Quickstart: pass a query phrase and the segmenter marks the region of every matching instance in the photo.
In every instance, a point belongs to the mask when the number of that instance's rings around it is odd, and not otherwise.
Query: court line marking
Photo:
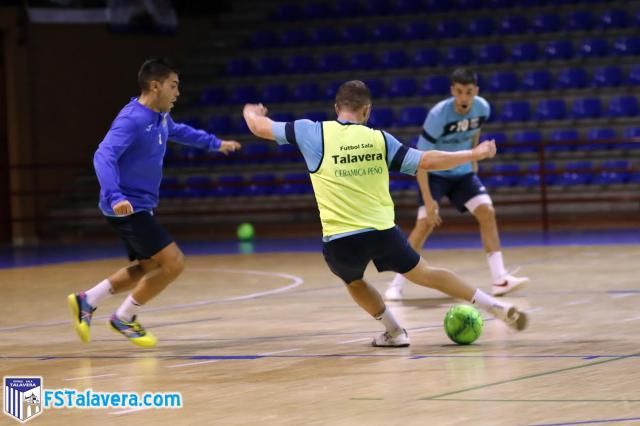
[[[640,421],[640,417],[635,417],[633,418],[621,418],[607,419],[591,420],[581,421],[569,422],[546,424],[532,424],[528,426],[567,426],[582,425],[602,423],[607,423],[633,421]]]
[[[301,348],[296,348],[292,349],[282,350],[279,351],[267,352],[259,354],[258,355],[262,357],[266,357],[266,356],[278,354],[285,353],[293,352],[301,350]]]
[[[113,373],[109,373],[111,374],[106,374],[91,376],[75,377],[69,378],[65,378],[62,380],[67,381],[80,380],[87,379],[100,378],[104,377],[108,377],[117,376],[117,374]]]
[[[252,275],[264,275],[274,277],[290,279],[294,283],[281,287],[264,291],[252,293],[246,295],[229,297],[220,299],[210,299],[182,304],[167,305],[154,308],[141,309],[142,313],[172,310],[187,309],[212,304],[219,304],[231,302],[255,299],[278,294],[289,291],[303,284],[305,280],[301,277],[279,272],[237,269],[217,268],[191,268],[190,270],[195,271],[244,273]],[[0,332],[11,331],[28,328],[36,328],[63,325],[68,325],[71,321],[67,320],[63,321],[55,321],[23,324],[14,326],[0,327]],[[106,319],[111,316],[109,315],[95,317],[94,319]]]
[[[154,407],[135,407],[137,408],[133,408],[125,410],[107,413],[110,415],[122,415],[135,412],[152,409]]]
[[[208,360],[195,362],[176,364],[167,366],[167,368],[174,368],[190,366],[197,365],[213,363],[220,361],[220,359],[211,359],[213,360]]]
[[[566,306],[572,306],[589,303],[594,299],[591,298],[587,298],[589,299],[584,299],[576,300],[569,302],[565,303]]]
[[[630,358],[640,356],[640,351],[638,353],[592,362],[586,364],[547,371],[539,373],[517,377],[516,378],[499,381],[471,387],[458,390],[430,396],[428,397],[418,398],[418,400],[426,400],[437,399],[446,396],[454,395],[474,390],[483,389],[504,384],[545,376],[568,371],[591,367],[597,365],[613,362]]]

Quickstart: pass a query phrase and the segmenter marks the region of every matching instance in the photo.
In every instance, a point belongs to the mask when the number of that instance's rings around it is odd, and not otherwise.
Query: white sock
[[[504,283],[507,272],[505,268],[501,251],[498,251],[487,254],[487,260],[494,284],[502,284]]]
[[[85,292],[87,299],[87,303],[93,307],[97,307],[103,300],[113,294],[113,290],[110,282],[107,278]]]
[[[406,278],[401,274],[397,273],[394,277],[394,278],[390,284],[390,287],[396,287],[400,289],[404,286],[407,282]]]
[[[381,321],[385,328],[387,332],[389,332],[392,336],[396,336],[401,330],[401,328],[391,311],[385,306],[385,310],[380,315],[375,317],[375,319]]]
[[[471,301],[471,303],[490,313],[494,313],[496,308],[498,308],[503,311],[505,304],[499,301],[495,298],[489,295],[483,291],[479,289],[477,289]]]
[[[120,306],[115,313],[116,317],[124,321],[131,321],[134,315],[136,315],[140,309],[142,305],[140,305],[133,297],[130,293],[125,300]]]

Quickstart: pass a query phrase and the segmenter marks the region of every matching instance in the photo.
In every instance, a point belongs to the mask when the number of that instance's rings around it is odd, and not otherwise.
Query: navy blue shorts
[[[167,231],[161,226],[150,212],[145,211],[141,211],[128,216],[117,217],[105,216],[108,222],[116,229],[124,243],[130,261],[148,259],[159,252],[173,242],[173,239]]]
[[[483,194],[487,194],[486,188],[475,173],[471,173],[456,177],[445,177],[430,173],[428,177],[429,181],[429,186],[432,197],[438,204],[444,196],[448,197],[452,204],[456,207],[459,212],[467,212],[465,205],[468,201],[477,196]],[[424,205],[424,201],[420,192],[418,190],[419,205]]]
[[[409,244],[406,238],[397,227],[381,231],[370,231],[336,239],[323,244],[323,253],[325,260],[332,272],[348,284],[356,280],[362,279],[365,270],[369,262],[373,261],[378,271],[394,271],[398,273],[405,273],[416,267],[421,257]]]

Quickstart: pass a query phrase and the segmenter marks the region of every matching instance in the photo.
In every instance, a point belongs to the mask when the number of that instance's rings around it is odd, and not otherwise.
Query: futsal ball
[[[254,229],[251,223],[242,223],[238,226],[237,231],[237,238],[242,241],[245,241],[253,239],[254,235]]]
[[[479,311],[472,306],[468,305],[455,305],[449,309],[444,318],[444,326],[447,336],[454,342],[463,345],[471,344],[480,337],[483,327],[483,320]]]

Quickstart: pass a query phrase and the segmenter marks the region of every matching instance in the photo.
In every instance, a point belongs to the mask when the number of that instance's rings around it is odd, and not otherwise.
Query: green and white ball
[[[483,320],[479,311],[472,306],[468,305],[455,305],[449,309],[444,318],[444,326],[447,336],[454,342],[458,344],[465,345],[471,344],[480,337],[483,327]]]

